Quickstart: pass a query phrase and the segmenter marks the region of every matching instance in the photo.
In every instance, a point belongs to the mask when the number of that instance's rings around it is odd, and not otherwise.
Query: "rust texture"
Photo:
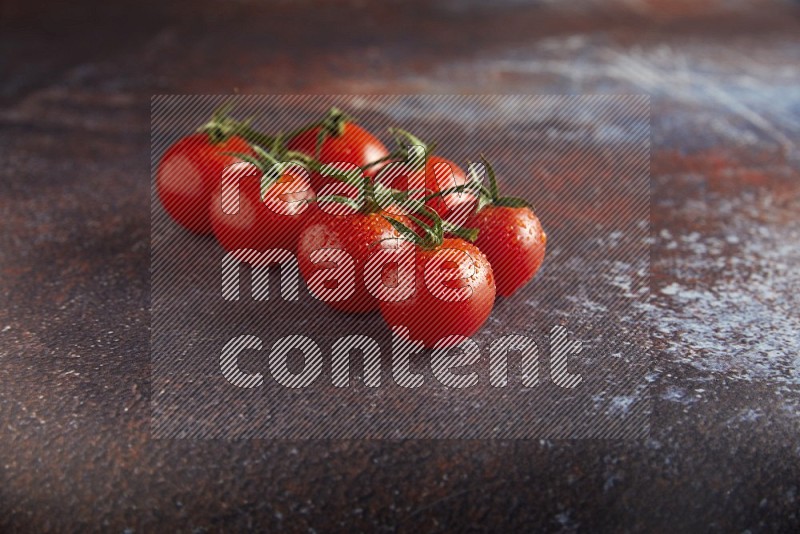
[[[133,2],[52,5],[11,0],[0,7],[0,462],[0,531],[86,530],[207,532],[238,529],[443,531],[468,529],[790,531],[800,528],[800,408],[798,290],[800,190],[800,13],[797,2],[687,2],[675,1],[543,3],[458,1],[369,4],[365,2],[170,2],[150,9]],[[652,97],[651,262],[652,432],[644,441],[440,441],[224,442],[158,441],[149,439],[149,104],[153,93],[649,93]]]

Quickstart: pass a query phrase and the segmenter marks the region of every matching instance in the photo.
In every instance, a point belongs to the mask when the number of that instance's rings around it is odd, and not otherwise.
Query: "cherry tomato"
[[[413,203],[405,203],[400,193],[407,192],[410,200],[419,202],[427,197],[467,184],[467,178],[463,170],[449,160],[435,155],[427,158],[424,166],[412,164],[406,161],[394,161],[385,166],[375,179],[376,183],[396,191],[395,198],[383,200],[385,209],[392,214],[414,214],[427,224],[433,223],[429,216],[414,209]],[[445,221],[456,226],[464,226],[477,206],[478,196],[472,192],[466,191],[453,191],[427,199],[424,204]],[[416,232],[421,229],[412,224]]]
[[[287,143],[288,150],[305,154],[311,157],[316,157],[317,143],[320,133],[324,128],[324,138],[319,151],[319,162],[328,164],[337,163],[353,164],[361,168],[376,161],[389,156],[389,151],[381,141],[363,128],[338,116],[334,116],[327,126],[318,126],[310,129],[290,139]],[[312,185],[315,190],[321,190],[324,185],[335,182],[336,178],[327,178],[314,171],[311,176]],[[373,178],[380,168],[380,164],[365,169],[364,173],[368,178]]]
[[[407,204],[404,193],[408,193],[408,198],[415,201],[421,201],[426,195],[426,183],[427,179],[425,169],[422,165],[414,165],[405,161],[393,161],[384,166],[375,178],[376,186],[383,186],[384,190],[394,190],[393,199],[388,196],[380,199],[383,208],[392,215],[403,215],[414,212],[411,205]]]
[[[530,281],[535,275],[544,260],[547,237],[538,218],[529,207],[513,207],[488,205],[471,217],[468,226],[479,229],[479,233],[475,244],[488,258],[494,271],[498,293],[503,296],[510,296]]]
[[[357,212],[346,215],[335,215],[319,210],[306,222],[298,241],[297,253],[300,270],[312,293],[335,309],[347,312],[360,313],[367,312],[377,309],[377,301],[366,287],[364,267],[369,257],[390,239],[400,237],[396,229],[384,218],[382,213],[369,213]],[[350,294],[347,298],[339,299],[326,298],[321,294],[327,290],[336,289],[337,282],[332,278],[325,281],[323,289],[315,290],[311,282],[315,276],[325,275],[326,263],[341,264],[342,258],[313,257],[325,250],[333,251],[342,250],[352,260],[354,288],[350,291],[339,290],[339,295]],[[403,217],[398,219],[407,222]]]
[[[487,169],[490,181],[490,189],[482,188],[481,203],[484,207],[471,217],[466,225],[479,231],[475,243],[487,256],[493,268],[496,280],[498,293],[503,296],[510,296],[531,280],[535,275],[544,260],[547,237],[538,218],[527,201],[517,198],[500,196],[494,171],[486,159],[481,158]]]
[[[433,153],[433,146],[423,141],[416,136],[402,129],[393,128],[389,130],[394,134],[399,147],[396,156],[405,152],[407,161],[398,163],[389,163],[383,170],[392,169],[383,185],[402,191],[409,191],[413,199],[430,198],[424,203],[450,224],[463,225],[477,206],[478,197],[469,191],[454,191],[444,194],[439,193],[467,184],[468,178],[463,169],[452,161]],[[420,158],[425,158],[423,165]]]
[[[426,197],[452,188],[465,185],[467,181],[467,177],[463,169],[451,161],[435,154],[428,157],[426,165]],[[430,199],[426,204],[433,209],[443,218],[454,224],[463,224],[477,205],[477,197],[468,191],[462,192],[452,192]]]
[[[485,255],[475,246],[460,238],[444,238],[440,245],[433,248],[415,246],[414,291],[408,299],[396,301],[380,300],[379,305],[382,316],[391,327],[401,326],[407,328],[410,339],[423,343],[427,347],[432,347],[448,336],[460,336],[469,337],[479,330],[491,313],[495,298],[495,284],[491,266]],[[401,284],[397,269],[389,269],[384,276],[384,283],[391,287]],[[459,342],[458,338],[439,343],[439,347],[451,346]]]
[[[263,251],[277,248],[294,251],[301,228],[309,211],[314,209],[309,202],[314,200],[315,195],[309,184],[306,172],[299,166],[286,166],[280,177],[266,190],[263,200],[261,194],[261,171],[253,165],[240,162],[227,170],[224,185],[218,187],[212,197],[210,208],[210,218],[214,234],[222,247],[227,250],[248,249]]]
[[[164,208],[176,222],[191,231],[202,234],[210,233],[212,229],[208,209],[211,196],[219,186],[224,169],[236,161],[235,157],[225,154],[233,152],[251,154],[250,145],[242,138],[234,135],[216,144],[212,143],[208,134],[198,133],[183,138],[171,146],[162,157],[157,170],[156,185],[159,197]]]

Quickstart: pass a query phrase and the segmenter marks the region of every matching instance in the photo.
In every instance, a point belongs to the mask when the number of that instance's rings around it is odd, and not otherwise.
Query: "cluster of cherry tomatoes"
[[[545,257],[546,234],[528,202],[500,195],[492,166],[481,157],[489,182],[487,186],[453,162],[434,153],[434,149],[406,131],[392,130],[399,147],[393,151],[340,110],[331,109],[323,118],[284,135],[268,136],[220,110],[196,133],[180,139],[167,150],[159,164],[156,184],[162,206],[177,223],[197,234],[212,234],[227,251],[284,249],[294,253],[310,292],[341,312],[360,313],[378,310],[391,327],[402,327],[407,336],[429,347],[450,346],[475,333],[489,317],[497,294],[509,297],[533,278]],[[398,264],[371,274],[371,257],[404,248],[411,263],[404,268]],[[382,297],[381,289],[411,286],[400,298]],[[346,280],[341,277],[341,264],[346,262],[351,274]]]

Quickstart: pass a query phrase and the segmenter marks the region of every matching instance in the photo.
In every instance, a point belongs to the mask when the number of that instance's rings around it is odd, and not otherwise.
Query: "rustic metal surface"
[[[508,1],[488,7],[479,2],[368,6],[345,1],[327,4],[175,3],[146,12],[123,4],[52,7],[13,1],[2,6],[0,126],[0,528],[13,531],[99,529],[211,531],[244,528],[432,530],[510,528],[613,530],[795,530],[799,527],[800,427],[798,260],[800,97],[800,13],[794,2],[687,3],[652,1],[562,7]],[[584,441],[230,442],[153,441],[149,439],[149,100],[152,93],[234,92],[419,92],[650,93],[653,97],[652,211],[652,433],[645,442]]]

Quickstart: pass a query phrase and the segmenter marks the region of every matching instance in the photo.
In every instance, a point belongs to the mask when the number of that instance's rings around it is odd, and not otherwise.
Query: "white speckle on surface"
[[[763,411],[755,409],[749,408],[743,411],[735,418],[739,421],[748,422],[755,422],[764,415]]]
[[[690,232],[692,233],[686,235],[682,237],[682,240],[688,243],[693,243],[697,242],[700,238],[701,237],[700,233],[696,232]]]
[[[796,211],[798,206],[777,207],[769,195],[759,198],[743,195],[737,199],[706,198],[704,202],[685,202],[680,217],[691,220],[707,217],[709,213],[731,213],[731,217],[721,224],[724,243],[740,248],[734,255],[716,256],[708,251],[718,249],[722,241],[718,236],[702,236],[694,231],[678,241],[679,254],[657,259],[654,266],[677,280],[664,287],[654,299],[655,308],[652,313],[655,338],[666,340],[666,352],[674,361],[711,374],[724,374],[729,379],[751,381],[757,380],[796,386],[800,383],[800,270],[800,228],[780,222],[791,217],[780,209]],[[668,394],[668,400],[678,400],[674,391]],[[770,217],[775,217],[778,222],[772,223]]]
[[[616,396],[611,399],[609,407],[609,412],[615,414],[626,414],[629,412],[630,406],[634,404],[638,399],[634,396]]]
[[[571,517],[571,511],[567,510],[556,515],[555,518],[556,522],[564,529],[575,529],[579,526]]]
[[[673,296],[678,294],[682,289],[680,285],[676,283],[673,283],[661,289],[661,293],[667,295]]]
[[[674,402],[681,404],[691,404],[697,401],[695,397],[689,395],[685,389],[677,386],[669,386],[661,396],[662,399],[667,401]]]

